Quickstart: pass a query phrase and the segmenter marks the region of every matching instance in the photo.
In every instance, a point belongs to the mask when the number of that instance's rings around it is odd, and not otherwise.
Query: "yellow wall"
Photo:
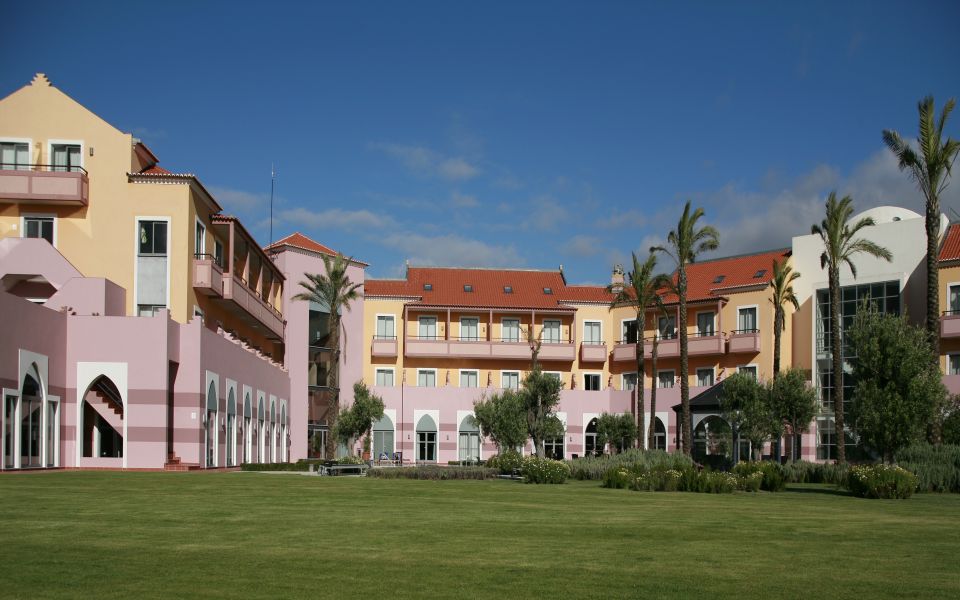
[[[949,293],[949,289],[951,285],[960,285],[960,265],[956,266],[944,267],[939,269],[939,301],[941,312],[950,310]],[[940,338],[940,344],[941,368],[945,374],[948,368],[947,361],[947,354],[960,353],[960,338]]]

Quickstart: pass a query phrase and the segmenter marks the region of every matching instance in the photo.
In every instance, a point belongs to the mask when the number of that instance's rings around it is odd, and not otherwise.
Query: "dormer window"
[[[423,290],[426,291],[432,291],[433,287],[431,283],[426,283],[424,284],[423,285]]]
[[[754,278],[760,278],[764,277],[767,271],[766,269],[760,269],[755,273]]]
[[[544,287],[543,289],[543,293],[547,295],[551,295],[554,293],[553,292],[552,288],[548,287]]]
[[[473,286],[470,284],[465,284],[463,287],[464,292],[468,293],[472,293],[473,291]]]
[[[505,294],[511,294],[513,293],[513,289],[512,286],[504,286],[503,290]]]
[[[723,282],[725,278],[725,275],[718,275],[713,279],[713,284],[718,284]]]

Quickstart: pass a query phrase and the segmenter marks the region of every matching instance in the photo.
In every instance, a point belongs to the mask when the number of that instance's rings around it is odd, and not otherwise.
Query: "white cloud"
[[[596,227],[603,229],[637,228],[642,227],[647,223],[647,218],[638,210],[634,209],[630,209],[625,211],[615,210],[608,215],[597,219],[595,223]]]
[[[453,181],[470,179],[480,174],[480,169],[462,157],[456,156],[445,156],[425,146],[379,142],[368,145],[373,149],[383,152],[397,161],[409,170],[422,175],[437,177]]]
[[[558,226],[570,218],[570,213],[562,204],[553,197],[549,195],[542,195],[535,198],[531,201],[532,212],[522,224],[522,228],[544,231],[549,231],[556,230]]]
[[[379,214],[364,209],[353,211],[336,208],[319,211],[314,211],[300,207],[279,211],[275,220],[287,223],[317,229],[344,229],[352,231],[366,231],[384,229],[394,225],[393,219],[387,215]]]
[[[251,211],[257,209],[269,210],[269,195],[261,193],[253,193],[241,190],[218,186],[208,186],[208,189],[215,199],[225,208],[225,212]]]
[[[454,191],[451,196],[451,204],[457,208],[473,208],[478,207],[480,203],[475,196],[460,193],[459,191]]]
[[[525,262],[513,245],[495,245],[451,234],[436,236],[426,236],[409,231],[388,236],[379,241],[385,246],[401,253],[414,264],[421,265],[504,267],[522,266]]]
[[[561,251],[565,254],[583,258],[592,257],[598,255],[603,249],[598,239],[592,236],[581,234],[577,234],[569,239],[561,247]]]

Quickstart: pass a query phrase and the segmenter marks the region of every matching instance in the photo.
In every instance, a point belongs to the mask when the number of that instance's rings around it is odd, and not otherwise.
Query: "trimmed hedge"
[[[649,450],[631,449],[619,454],[595,456],[588,456],[566,461],[571,469],[571,475],[574,479],[583,480],[603,480],[607,472],[614,467],[624,467],[629,470],[639,466],[649,470],[660,468],[677,470],[694,465],[692,459],[681,453],[669,453],[659,450]]]
[[[454,466],[421,465],[417,466],[403,467],[372,468],[367,471],[367,476],[385,479],[450,480],[479,480],[494,479],[498,477],[499,472],[495,469],[477,466]]]
[[[896,463],[915,474],[918,480],[917,492],[960,492],[960,445],[947,445],[935,446],[923,443],[910,446],[899,451],[895,455]]]
[[[533,456],[523,458],[521,470],[525,483],[544,484],[560,484],[564,483],[570,475],[570,468],[565,462]]]
[[[311,465],[315,471],[317,465],[330,464],[364,464],[368,462],[358,457],[349,456],[351,457],[343,457],[334,461],[329,461],[322,459],[301,459],[294,463],[244,463],[240,465],[242,471],[272,472],[275,471],[294,471],[303,472],[310,471]]]
[[[845,486],[855,495],[866,498],[887,499],[905,499],[910,497],[917,487],[917,477],[912,473],[901,467],[881,464],[876,465],[851,466]]]

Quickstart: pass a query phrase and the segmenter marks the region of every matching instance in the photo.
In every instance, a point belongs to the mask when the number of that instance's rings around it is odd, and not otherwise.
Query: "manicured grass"
[[[594,482],[573,482],[560,486],[535,486],[503,481],[423,481],[309,477],[268,473],[175,474],[64,472],[0,476],[0,597],[216,597],[445,598],[694,597],[813,598],[960,597],[960,495],[920,495],[905,501],[863,500],[840,494],[826,486],[797,486],[784,493],[717,495],[646,493],[602,489]]]

